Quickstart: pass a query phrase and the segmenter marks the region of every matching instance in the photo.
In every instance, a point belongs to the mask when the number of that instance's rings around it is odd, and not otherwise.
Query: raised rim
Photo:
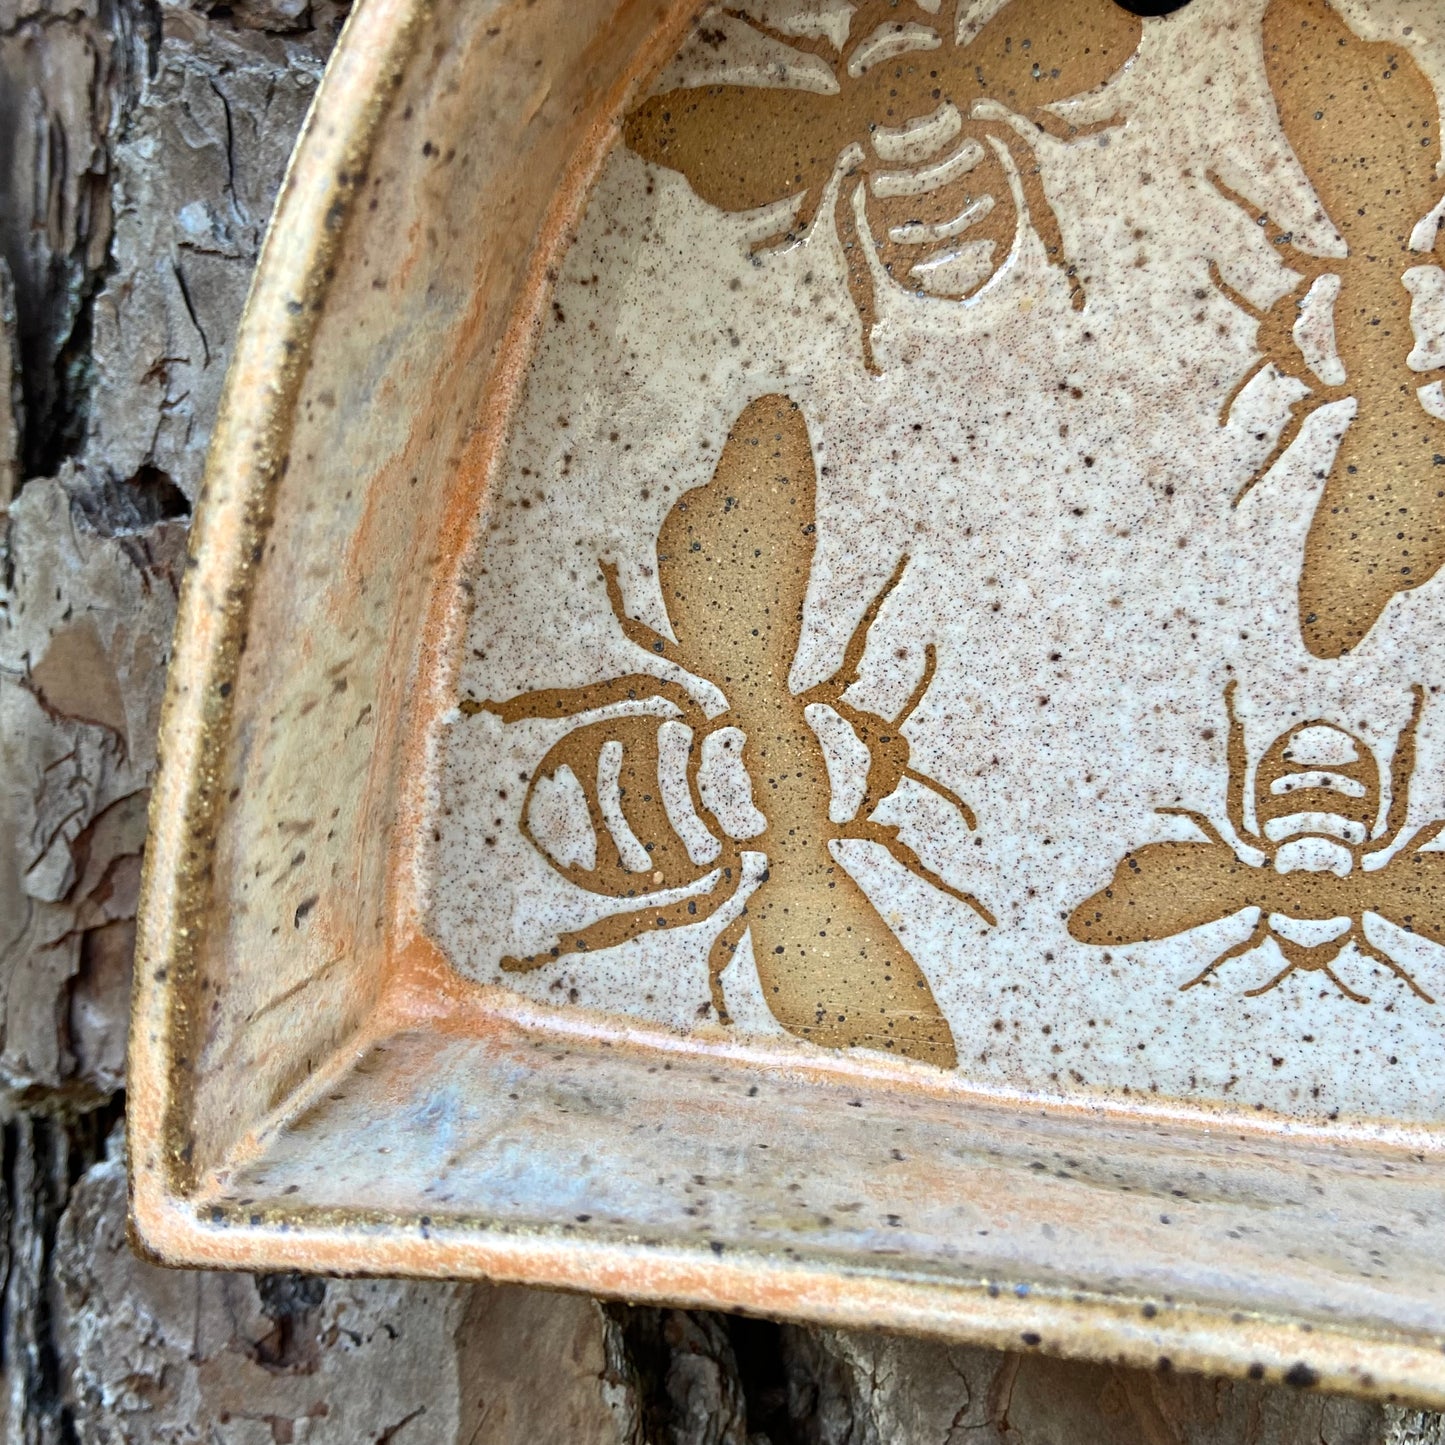
[[[161,759],[152,792],[140,894],[128,1056],[127,1130],[132,1216],[137,1232],[158,1254],[173,1255],[174,1190],[187,1184],[191,1166],[178,1145],[177,1117],[188,1101],[177,1070],[176,1036],[186,1025],[184,997],[194,975],[209,894],[207,841],[215,828],[219,759],[231,726],[231,692],[264,536],[334,258],[353,210],[376,135],[432,0],[364,0],[350,12],[288,164],[250,288],[218,412],[193,521],[159,729]]]
[[[217,815],[219,740],[230,734],[231,687],[256,577],[257,544],[264,536],[335,254],[345,232],[376,136],[432,7],[432,0],[359,0],[344,28],[289,163],[251,287],[224,389],[193,526],[160,725],[162,763],[153,789],[139,913],[129,1049],[127,1122],[133,1240],[151,1258],[168,1265],[256,1270],[285,1268],[430,1277],[480,1277],[649,1300],[784,1315],[842,1327],[879,1327],[1016,1349],[1022,1344],[1087,1359],[1233,1374],[1445,1407],[1445,1356],[1423,1341],[1210,1308],[1172,1308],[1149,1317],[1135,1299],[1038,1290],[1018,1300],[982,1285],[902,1280],[848,1265],[798,1265],[740,1251],[720,1260],[704,1247],[653,1246],[479,1228],[462,1233],[438,1228],[425,1237],[358,1215],[350,1225],[301,1217],[293,1227],[208,1228],[196,1212],[193,1171],[178,1142],[189,1091],[177,1057],[209,896],[206,867]],[[514,325],[497,364],[505,371],[520,340]],[[676,0],[672,15],[686,19],[702,0]],[[560,237],[559,211],[543,229]]]

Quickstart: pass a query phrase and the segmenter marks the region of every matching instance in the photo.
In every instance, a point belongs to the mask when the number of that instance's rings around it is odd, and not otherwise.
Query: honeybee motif
[[[869,339],[875,315],[874,281],[859,227],[866,229],[884,271],[910,290],[960,300],[983,286],[1008,254],[1017,228],[1027,213],[1054,264],[1069,269],[1076,307],[1084,303],[1024,134],[1046,130],[1060,139],[1082,133],[1048,108],[1096,90],[1120,71],[1138,47],[1142,22],[1111,0],[1006,0],[983,24],[942,35],[937,22],[938,1],[864,0],[848,9],[841,35],[794,26],[784,33],[737,9],[727,13],[753,30],[826,62],[834,73],[834,94],[790,87],[713,84],[680,89],[646,100],[625,119],[628,146],[646,160],[683,173],[698,197],[732,214],[797,200],[777,234],[758,243],[760,248],[790,243],[809,229],[836,179],[833,220],[843,249],[850,295],[861,317],[865,366],[876,371]]]
[[[1387,968],[1427,1004],[1435,1001],[1401,964],[1367,940],[1362,923],[1368,912],[1436,943],[1445,944],[1445,853],[1421,851],[1445,829],[1445,820],[1435,821],[1403,839],[1423,689],[1416,686],[1411,717],[1396,742],[1387,815],[1381,820],[1383,768],[1359,737],[1319,718],[1293,728],[1273,741],[1257,765],[1253,801],[1257,832],[1248,826],[1245,814],[1247,758],[1242,724],[1233,708],[1234,683],[1224,693],[1229,716],[1227,814],[1235,837],[1264,857],[1260,864],[1246,858],[1205,814],[1171,806],[1157,811],[1187,818],[1203,832],[1205,841],[1154,842],[1125,854],[1108,886],[1079,905],[1067,921],[1071,935],[1085,944],[1123,946],[1172,937],[1254,907],[1259,921],[1245,940],[1218,955],[1180,988],[1188,990],[1210,978],[1225,963],[1273,940],[1287,963],[1276,975],[1244,996],[1266,994],[1296,971],[1321,971],[1347,999],[1363,1004],[1370,1000],[1340,979],[1333,966],[1348,943]]]
[[[815,473],[807,427],[796,404],[776,394],[752,402],[735,422],[710,482],[683,494],[662,523],[656,570],[675,643],[625,614],[615,568],[603,566],[611,608],[626,636],[641,648],[720,689],[727,706],[712,717],[681,683],[640,672],[591,686],[533,692],[502,702],[471,704],[511,723],[526,718],[579,718],[532,771],[522,813],[523,830],[556,870],[577,886],[611,899],[636,899],[635,907],[563,936],[543,954],[502,961],[508,971],[530,971],[568,953],[610,947],[647,932],[683,927],[730,912],[709,952],[710,997],[721,1019],[728,1018],[721,977],[746,933],[768,1003],[783,1027],[823,1045],[876,1047],[948,1067],[957,1062],[952,1037],[922,972],[832,850],[837,840],[851,837],[881,843],[900,863],[992,924],[984,905],[928,870],[892,827],[869,819],[876,806],[908,777],[940,794],[976,827],[968,806],[941,785],[914,772],[902,726],[923,699],[936,667],[934,648],[926,647],[922,678],[892,723],[846,702],[880,609],[905,572],[906,557],[864,613],[835,677],[795,696],[789,687],[814,549]],[[587,716],[622,703],[649,711],[630,716]]]
[[[1308,386],[1307,401],[1294,412],[1271,452],[1239,494],[1240,501],[1294,440],[1306,417],[1321,405],[1353,398],[1358,408],[1341,441],[1310,527],[1299,584],[1299,616],[1304,643],[1315,656],[1337,658],[1361,642],[1394,594],[1428,582],[1445,562],[1445,476],[1445,397],[1438,382],[1420,385],[1445,362],[1445,273],[1423,262],[1436,250],[1442,193],[1436,172],[1441,153],[1439,112],[1433,89],[1404,44],[1363,42],[1326,0],[1272,0],[1262,20],[1266,69],[1285,133],[1348,254],[1324,257],[1306,253],[1274,226],[1273,241],[1299,279],[1294,289],[1263,313],[1214,274],[1216,285],[1259,321],[1259,363],[1225,403],[1224,414],[1256,371],[1271,364]],[[1268,216],[1212,178],[1223,193],[1266,224]]]

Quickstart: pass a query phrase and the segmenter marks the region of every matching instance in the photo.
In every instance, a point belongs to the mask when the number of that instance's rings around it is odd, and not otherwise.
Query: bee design
[[[1027,214],[1054,263],[1069,270],[1076,307],[1084,304],[1024,134],[1046,130],[1059,139],[1082,133],[1049,108],[1097,89],[1120,71],[1139,45],[1141,22],[1111,0],[1009,0],[970,34],[942,36],[936,22],[937,0],[902,6],[895,0],[866,0],[850,8],[841,35],[795,25],[785,33],[735,10],[727,13],[763,35],[828,63],[835,79],[831,95],[793,87],[713,84],[675,90],[646,100],[625,119],[625,143],[646,160],[682,173],[700,198],[732,214],[795,201],[778,233],[759,242],[757,249],[791,243],[808,230],[830,192],[852,300],[861,318],[865,366],[876,372],[869,338],[876,314],[873,275],[862,234],[865,230],[884,272],[912,291],[960,300],[979,290],[1001,264]]]
[[[1343,257],[1306,254],[1287,234],[1273,234],[1275,244],[1299,279],[1295,287],[1265,312],[1253,306],[1213,272],[1217,286],[1259,322],[1257,370],[1272,365],[1308,387],[1307,402],[1292,415],[1273,450],[1236,498],[1236,505],[1293,442],[1307,416],[1324,404],[1353,398],[1358,409],[1341,441],[1308,534],[1298,593],[1302,637],[1315,656],[1337,658],[1360,643],[1395,594],[1427,582],[1445,561],[1445,488],[1440,467],[1445,448],[1445,396],[1438,381],[1420,385],[1445,362],[1445,274],[1421,263],[1436,249],[1441,201],[1439,115],[1434,91],[1404,44],[1363,42],[1325,0],[1272,0],[1263,18],[1266,68],[1285,134],[1347,250]],[[1218,189],[1266,225],[1269,217],[1211,176]],[[1251,379],[1252,371],[1225,403],[1224,415]]]
[[[1227,949],[1181,987],[1187,991],[1211,977],[1223,964],[1274,939],[1286,966],[1246,997],[1267,993],[1295,971],[1321,971],[1347,999],[1363,1004],[1370,1001],[1340,979],[1333,966],[1348,943],[1389,970],[1427,1004],[1435,1001],[1399,963],[1366,939],[1362,920],[1370,912],[1407,931],[1445,945],[1445,853],[1422,851],[1445,827],[1439,820],[1402,839],[1415,756],[1415,734],[1425,693],[1417,685],[1410,719],[1396,742],[1387,815],[1381,820],[1383,769],[1360,738],[1319,718],[1297,726],[1273,741],[1256,767],[1253,808],[1257,831],[1249,829],[1245,814],[1247,760],[1243,728],[1233,706],[1234,683],[1224,693],[1229,718],[1227,812],[1234,835],[1263,857],[1259,864],[1246,858],[1208,817],[1196,811],[1168,806],[1159,812],[1188,818],[1206,840],[1150,843],[1125,855],[1109,885],[1077,907],[1067,923],[1073,938],[1090,945],[1121,946],[1168,938],[1254,908],[1259,919],[1247,939]]]
[[[557,871],[577,886],[607,898],[637,900],[634,907],[564,936],[540,955],[502,961],[508,971],[528,971],[569,953],[610,947],[642,934],[727,917],[708,955],[711,996],[720,1018],[728,1018],[720,977],[746,934],[770,1008],[785,1028],[824,1045],[877,1047],[944,1066],[956,1063],[953,1039],[922,972],[833,852],[838,839],[857,838],[881,844],[900,863],[992,924],[984,905],[931,872],[890,827],[868,816],[907,777],[943,796],[975,828],[968,806],[939,784],[913,771],[902,727],[927,692],[937,661],[928,645],[922,678],[892,723],[845,701],[881,607],[904,574],[906,557],[863,614],[835,677],[795,696],[789,686],[814,550],[816,481],[808,430],[796,404],[777,394],[753,402],[735,422],[710,483],[683,494],[663,522],[658,538],[657,574],[675,642],[625,614],[615,568],[602,565],[611,608],[626,637],[653,656],[722,692],[711,716],[682,682],[640,672],[582,688],[535,691],[504,702],[470,703],[508,722],[540,717],[580,719],[533,769],[522,810],[522,830]],[[631,716],[587,716],[619,704],[647,710]],[[553,826],[570,809],[571,827]]]

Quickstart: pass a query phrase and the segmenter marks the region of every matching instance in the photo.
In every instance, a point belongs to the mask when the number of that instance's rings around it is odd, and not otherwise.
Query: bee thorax
[[[1292,839],[1279,847],[1274,856],[1274,869],[1281,874],[1297,871],[1320,873],[1331,872],[1343,878],[1353,870],[1354,856],[1350,849],[1334,839],[1316,836],[1306,836]]]

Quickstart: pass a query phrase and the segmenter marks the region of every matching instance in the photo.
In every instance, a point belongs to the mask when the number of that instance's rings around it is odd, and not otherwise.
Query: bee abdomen
[[[523,831],[556,868],[581,888],[615,897],[627,897],[690,884],[719,859],[723,847],[698,814],[689,780],[693,732],[686,724],[648,714],[595,720],[580,727],[556,743],[536,769],[523,810]]]
[[[640,873],[652,871],[648,850],[631,828],[622,809],[621,782],[624,748],[621,740],[609,739],[600,749],[597,766],[597,798],[605,825],[617,849],[622,864],[629,872]]]
[[[721,843],[708,829],[695,810],[688,778],[688,767],[693,745],[693,730],[683,723],[670,719],[658,729],[658,777],[663,806],[673,830],[683,843],[692,862],[701,866],[716,861],[721,851]]]
[[[597,866],[597,840],[585,791],[570,767],[564,763],[551,774],[539,774],[528,798],[527,821],[533,840],[554,863],[565,871],[576,868],[591,871]]]

